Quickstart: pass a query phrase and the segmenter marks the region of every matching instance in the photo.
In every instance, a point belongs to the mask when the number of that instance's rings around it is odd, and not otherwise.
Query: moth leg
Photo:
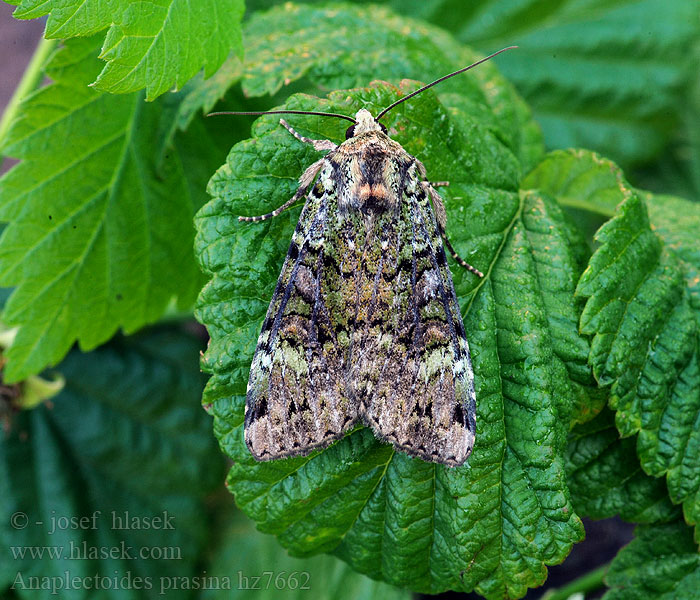
[[[325,150],[335,150],[338,146],[330,140],[316,140],[302,136],[283,119],[280,119],[280,124],[288,130],[295,138],[304,143],[311,144],[315,149],[320,151]]]
[[[276,209],[269,213],[262,215],[250,217],[241,216],[237,217],[239,221],[253,222],[265,220],[276,216],[296,203],[307,194],[316,176],[325,162],[325,158],[322,158],[308,167],[299,179],[300,186],[292,198]]]
[[[452,256],[461,266],[465,268],[479,277],[483,278],[484,274],[474,267],[469,264],[460,257],[456,252],[452,246],[444,230],[441,230],[440,233],[445,245]]]
[[[446,211],[442,199],[430,182],[424,181],[421,184],[430,197],[435,213],[439,231],[446,247],[452,256],[460,265],[476,275],[480,277],[485,276],[479,270],[469,264],[457,254],[449,240],[446,233]],[[438,182],[441,183],[448,183],[446,182]]]
[[[436,182],[426,182],[424,183],[429,183],[433,188],[438,187],[446,187],[450,185],[450,181],[438,181]]]

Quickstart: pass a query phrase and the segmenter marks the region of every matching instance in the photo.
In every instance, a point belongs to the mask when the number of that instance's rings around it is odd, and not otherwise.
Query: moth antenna
[[[295,114],[310,115],[334,117],[344,119],[356,124],[357,124],[355,119],[346,115],[332,113],[312,111],[292,110],[273,110],[269,111],[227,111],[213,112],[206,115],[207,117],[223,115],[252,115],[257,116],[269,114]]]
[[[445,80],[469,70],[508,50],[518,48],[518,46],[508,46],[486,57],[475,62],[470,65],[440,78],[401,98],[380,112],[375,119],[377,121],[388,112],[399,104],[415,96],[433,86]]]

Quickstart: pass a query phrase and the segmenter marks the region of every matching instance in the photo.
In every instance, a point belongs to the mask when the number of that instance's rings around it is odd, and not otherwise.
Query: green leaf
[[[569,437],[566,468],[572,499],[577,513],[595,519],[603,519],[618,515],[626,521],[641,523],[655,523],[676,520],[680,510],[670,502],[666,485],[662,480],[648,476],[642,470],[637,457],[633,440],[620,438],[615,426],[613,413],[606,409],[593,420],[574,429]]]
[[[21,326],[14,344],[7,355],[6,380],[17,381],[61,359],[77,339],[83,349],[91,349],[110,338],[119,327],[130,333],[159,318],[174,297],[182,309],[190,307],[202,282],[191,252],[192,216],[204,200],[203,183],[221,158],[219,140],[200,125],[193,125],[189,135],[175,135],[172,130],[177,99],[174,95],[156,103],[145,104],[140,94],[113,96],[86,87],[100,68],[94,56],[96,39],[71,41],[52,58],[46,72],[55,82],[30,96],[5,141],[4,152],[23,161],[0,179],[0,219],[9,223],[0,240],[0,286],[16,286],[3,315],[7,324]]]
[[[673,391],[670,403],[664,407],[660,423],[651,421],[658,428],[658,440],[652,430],[639,445],[640,457],[650,473],[657,475],[667,473],[667,482],[671,498],[676,502],[682,502],[686,522],[696,525],[700,523],[700,474],[696,466],[700,460],[700,242],[698,235],[700,229],[700,205],[673,197],[647,194],[646,198],[654,230],[664,241],[666,249],[677,259],[685,284],[684,296],[687,300],[695,321],[695,339],[694,354],[681,373]],[[700,541],[700,528],[696,527],[696,535]]]
[[[533,191],[518,193],[519,164],[506,144],[478,117],[460,109],[458,101],[447,111],[429,91],[386,116],[385,122],[394,138],[425,162],[430,179],[447,179],[448,232],[458,251],[487,276],[478,282],[471,274],[455,270],[455,283],[462,305],[475,368],[478,406],[476,447],[466,467],[452,469],[411,459],[376,440],[368,429],[358,429],[328,449],[303,458],[257,463],[244,445],[242,431],[243,407],[248,371],[260,328],[299,210],[257,224],[239,223],[237,215],[261,214],[285,202],[295,190],[297,177],[319,154],[290,136],[271,115],[257,121],[252,139],[237,144],[208,187],[214,199],[198,213],[196,246],[203,269],[213,277],[200,296],[197,314],[212,336],[202,367],[213,373],[204,396],[223,450],[235,460],[227,482],[241,509],[297,556],[331,551],[368,576],[422,592],[476,589],[487,598],[519,597],[546,578],[545,565],[560,562],[584,532],[569,500],[563,465],[567,430],[576,396],[568,369],[585,368],[588,346],[577,339],[577,315],[573,294],[579,274],[580,248],[576,248],[560,208],[550,199]],[[327,101],[292,95],[285,108],[330,111],[353,115],[360,106],[375,112],[418,85],[407,81],[401,90],[379,83],[366,89],[333,92]],[[292,123],[304,135],[342,142],[345,125],[329,118],[298,117]]]
[[[594,257],[580,284],[582,295],[591,296],[581,321],[583,332],[595,333],[591,360],[600,382],[612,385],[611,406],[617,408],[616,423],[624,436],[640,432],[637,449],[644,471],[655,476],[666,475],[670,495],[674,502],[682,503],[686,520],[692,524],[700,523],[700,476],[695,467],[700,459],[700,439],[697,432],[700,419],[700,372],[698,365],[698,331],[700,327],[700,242],[697,235],[700,225],[700,208],[694,203],[669,196],[654,195],[631,188],[615,164],[587,150],[553,151],[527,177],[524,183],[552,194],[563,204],[608,215],[618,214],[600,230],[599,239],[603,244]]]
[[[595,234],[599,245],[579,283],[577,293],[587,299],[581,318],[581,333],[593,335],[590,360],[595,376],[601,385],[610,385],[610,406],[616,410],[616,424],[623,437],[638,433],[637,450],[644,472],[656,476],[667,475],[670,495],[674,502],[683,504],[685,516],[689,523],[696,524],[700,515],[700,477],[695,467],[700,459],[700,448],[697,423],[700,418],[700,367],[698,363],[698,326],[700,319],[697,276],[700,269],[700,250],[694,229],[700,220],[694,206],[677,199],[665,199],[638,192],[631,188],[614,164],[582,151],[552,153],[523,182],[548,192],[567,203],[604,212],[619,203],[614,217]],[[661,237],[651,228],[643,196],[654,206]]]
[[[343,4],[332,8],[319,8],[287,3],[265,13],[255,14],[245,26],[246,58],[243,68],[242,88],[247,97],[278,93],[283,87],[301,81],[314,91],[361,86],[379,78],[398,84],[401,79],[408,78],[429,82],[482,57],[459,44],[443,31],[420,22],[398,17],[392,12],[380,7],[351,7]],[[469,74],[444,82],[437,90],[448,107],[456,102],[504,140],[527,169],[543,156],[541,135],[527,107],[507,81],[496,71],[496,60],[478,67]],[[191,108],[196,109],[195,99],[207,107],[222,95],[225,88],[237,82],[242,73],[236,59],[226,62],[224,71],[212,80],[193,86]]]
[[[700,230],[700,204],[671,196],[645,194],[651,223],[655,232],[663,239],[669,251],[673,253],[679,261],[686,284],[690,303],[697,321],[700,326],[700,240],[697,235]]]
[[[614,560],[606,576],[606,582],[611,590],[604,595],[603,600],[636,600],[640,598],[653,598],[657,600],[694,600],[700,587],[700,555],[696,545],[693,541],[691,530],[681,521],[665,525],[647,526],[636,528],[636,538],[622,550]]]
[[[358,598],[390,600],[410,600],[410,593],[360,575],[340,560],[329,556],[321,556],[304,559],[290,557],[280,546],[274,537],[256,532],[250,520],[237,511],[226,528],[219,548],[212,564],[207,567],[207,576],[218,577],[221,583],[226,576],[232,581],[231,589],[205,590],[202,596],[203,600],[226,600],[247,599],[254,593],[256,600],[306,600],[310,595],[319,600],[354,600]]]
[[[691,78],[694,60],[688,50],[699,34],[695,3],[690,0],[670,2],[662,0],[557,2],[544,6],[533,0],[524,3],[508,4],[492,0],[482,3],[475,12],[475,17],[462,26],[458,19],[450,20],[462,29],[456,35],[481,49],[514,42],[522,49],[503,58],[502,70],[529,102],[551,148],[585,147],[613,157],[625,165],[653,159],[671,139],[679,123],[683,108],[682,95]]]
[[[118,588],[101,594],[102,598],[151,598],[154,594],[124,583],[123,577],[150,579],[153,591],[159,591],[162,579],[198,576],[197,566],[210,536],[203,497],[219,485],[225,466],[208,432],[208,420],[197,403],[204,381],[193,360],[202,346],[200,341],[180,331],[163,329],[128,338],[119,338],[90,354],[71,353],[59,367],[67,382],[63,391],[48,404],[14,415],[9,434],[0,438],[0,590],[15,583],[15,593],[25,596],[30,576],[64,579],[64,572],[83,579],[96,576],[122,580]],[[95,592],[81,587],[72,591],[59,591],[59,597],[94,598]],[[166,516],[167,521],[152,521],[152,528],[136,527],[150,519]],[[46,555],[41,559],[30,556],[43,548]],[[188,592],[172,592],[172,597],[190,597]],[[142,521],[129,521],[126,529],[126,512]],[[97,558],[89,558],[95,548],[101,555]],[[165,559],[165,552],[172,552],[175,560]],[[17,583],[18,572],[24,583]],[[19,512],[19,521],[11,520]]]
[[[549,148],[586,147],[611,157],[625,165],[651,160],[671,141],[687,111],[689,88],[696,79],[696,59],[692,50],[700,32],[696,3],[692,0],[628,0],[560,2],[481,0],[466,2],[459,0],[440,0],[429,2],[414,0],[384,0],[385,4],[400,14],[428,21],[450,32],[459,40],[486,54],[511,44],[520,48],[496,59],[501,70],[531,105]],[[248,0],[249,13],[272,4],[269,0]],[[698,118],[696,110],[687,120],[690,129]],[[348,28],[353,34],[345,36],[350,40],[361,32]],[[373,61],[361,61],[371,68]]]
[[[401,17],[384,8],[339,6],[333,9],[313,7],[288,3],[264,13],[256,13],[245,27],[245,37],[249,44],[244,65],[243,88],[247,95],[256,96],[274,93],[284,86],[305,76],[319,88],[345,88],[367,83],[378,78],[411,78],[428,82],[445,73],[447,65],[465,66],[477,56],[443,31],[421,22]],[[503,98],[511,92],[503,78],[498,76],[495,65],[491,63],[477,69],[472,74],[444,82],[437,92],[458,92],[478,99],[475,108],[488,120],[494,120],[493,113],[480,106],[494,101],[504,104]],[[466,79],[479,78],[478,73],[491,78],[498,77],[502,88],[488,98],[476,86],[469,86],[468,91],[461,89]],[[506,104],[505,108],[512,118],[513,107]]]
[[[550,152],[544,158],[526,177],[523,184],[542,190],[556,197],[560,204],[570,208],[587,210],[608,217],[613,217],[617,206],[624,198],[630,187],[626,181],[622,172],[612,161],[588,150],[578,149],[569,149]]]
[[[69,38],[92,35],[109,27],[100,57],[108,62],[94,80],[98,89],[112,93],[128,93],[146,88],[146,99],[151,100],[175,87],[179,89],[200,70],[208,77],[218,69],[232,51],[242,57],[241,21],[244,10],[244,0],[156,0],[142,1],[120,0],[23,0],[13,14],[16,18],[27,19],[48,15],[45,36],[49,38]]]
[[[586,210],[609,217],[614,215],[618,204],[623,201],[630,187],[620,169],[611,161],[587,150],[572,149],[551,152],[528,175],[523,184],[542,190],[556,197],[559,203],[569,208]],[[696,233],[700,227],[700,205],[680,198],[636,190],[635,192],[646,200],[650,221],[655,233],[663,239],[668,250],[679,259],[690,296],[690,301],[697,318],[700,319],[700,245]]]

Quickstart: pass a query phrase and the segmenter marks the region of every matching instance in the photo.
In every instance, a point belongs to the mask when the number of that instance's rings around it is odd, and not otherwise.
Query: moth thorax
[[[354,127],[354,135],[357,136],[357,135],[372,131],[382,131],[382,127],[375,119],[369,111],[365,109],[360,109],[355,115],[356,124]]]

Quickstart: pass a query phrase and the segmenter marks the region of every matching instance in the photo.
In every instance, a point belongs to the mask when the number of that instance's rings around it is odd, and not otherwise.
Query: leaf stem
[[[549,590],[541,597],[541,600],[565,600],[577,593],[585,593],[594,591],[604,587],[604,583],[603,579],[610,565],[610,562],[580,577],[560,588]]]
[[[21,79],[0,120],[0,147],[2,147],[3,142],[12,122],[16,118],[21,102],[32,92],[38,87],[42,80],[44,75],[43,68],[48,57],[57,45],[59,40],[47,40],[42,38],[39,42],[29,63],[23,74]]]

